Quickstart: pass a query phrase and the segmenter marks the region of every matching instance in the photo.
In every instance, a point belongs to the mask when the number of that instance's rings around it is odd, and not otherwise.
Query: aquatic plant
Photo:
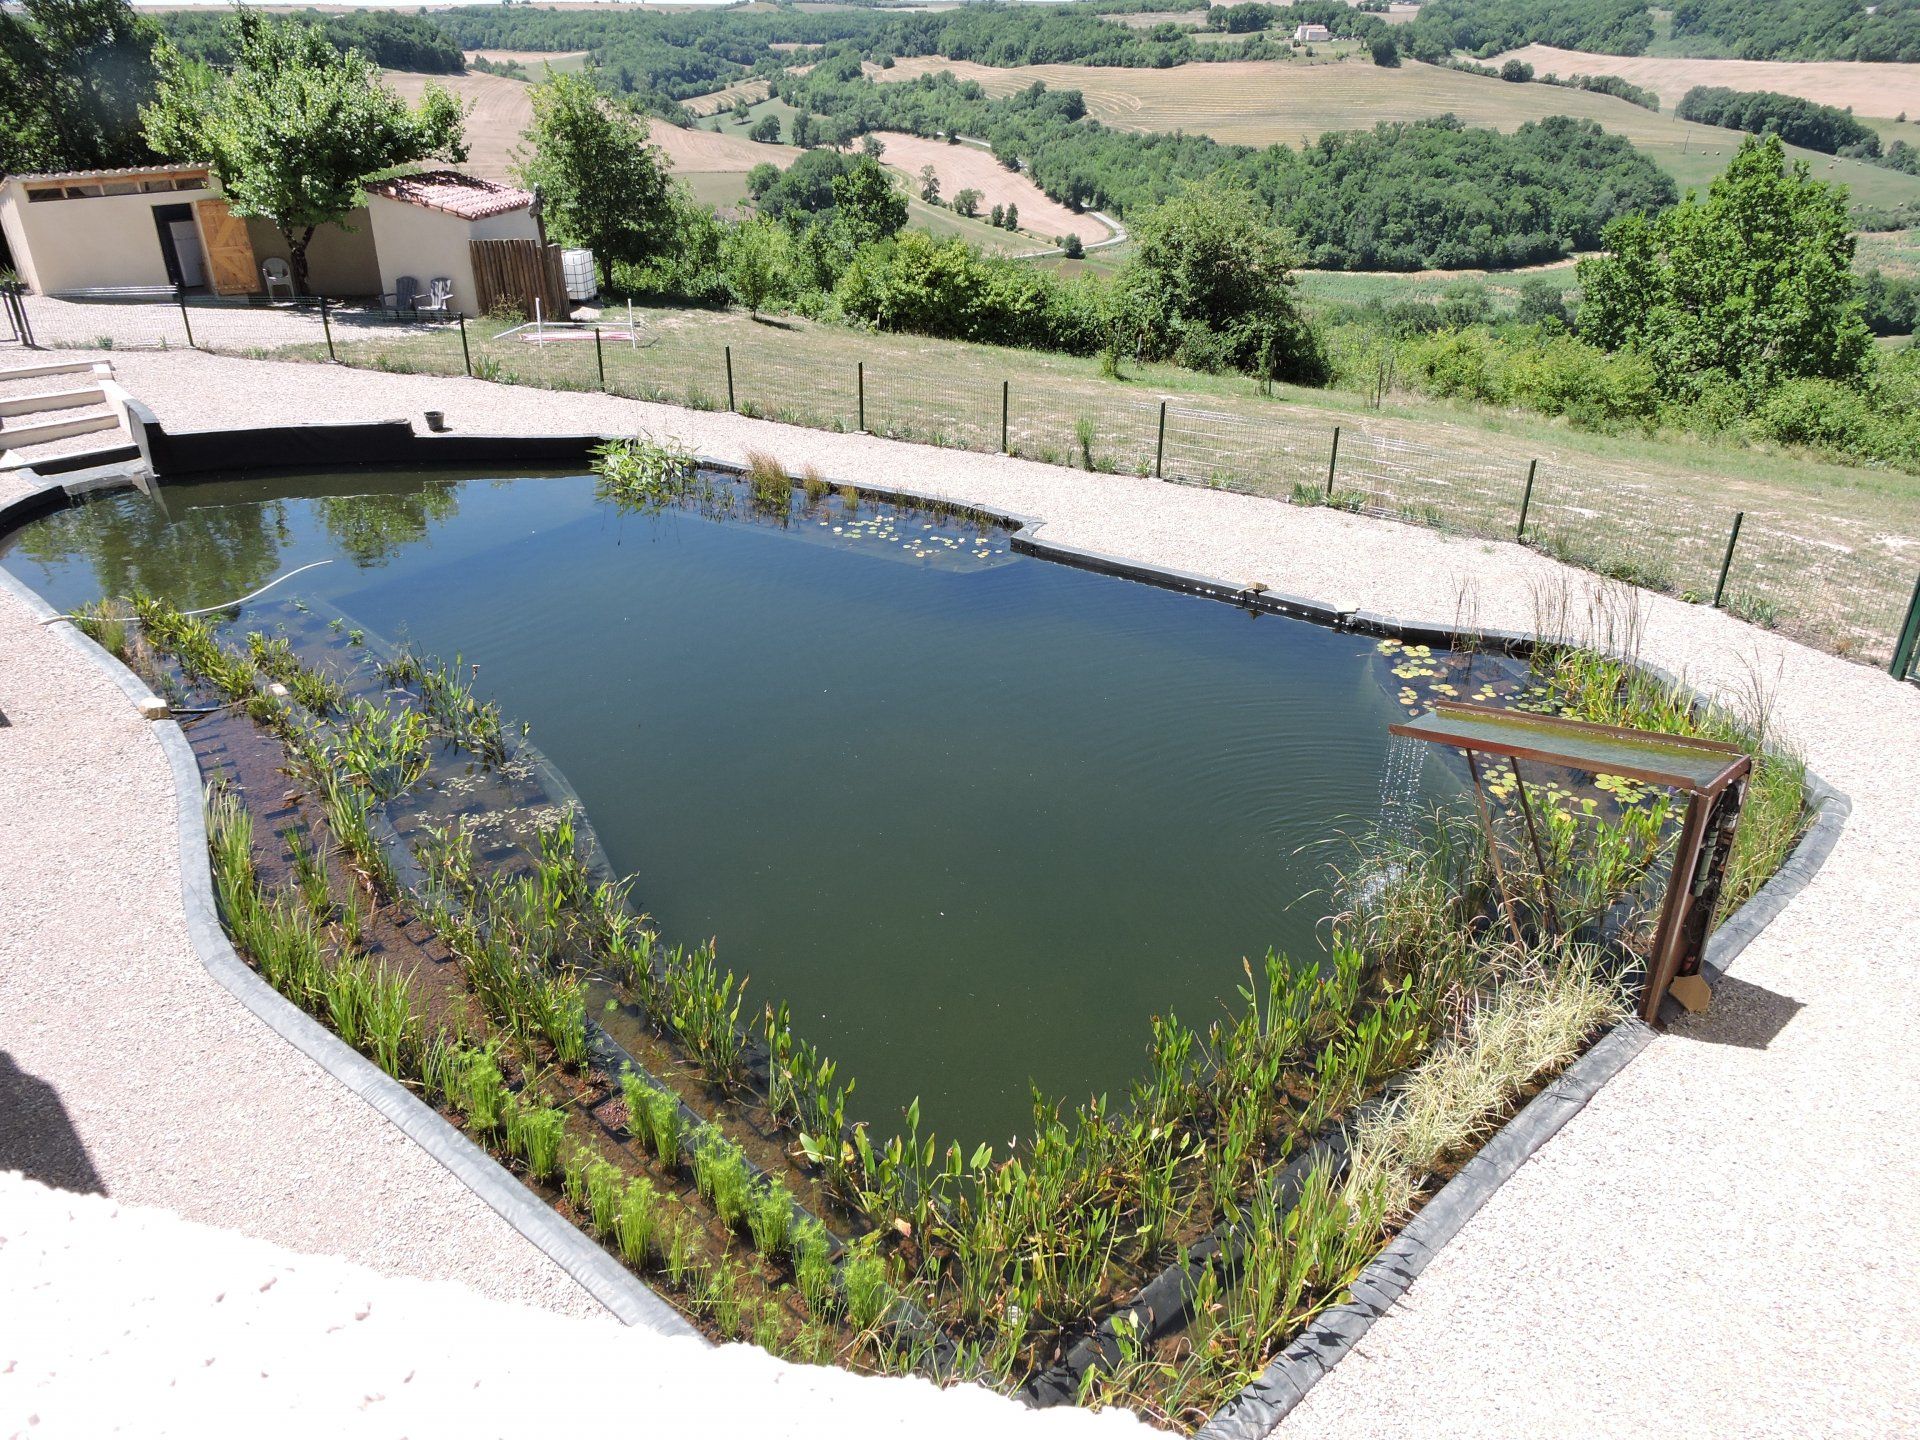
[[[678,1097],[654,1085],[628,1070],[621,1076],[621,1087],[629,1114],[628,1129],[638,1138],[642,1138],[660,1162],[671,1170],[681,1163],[683,1152],[683,1115]]]
[[[652,1183],[643,1176],[629,1182],[622,1192],[617,1209],[613,1214],[611,1228],[621,1254],[630,1265],[643,1266],[649,1262],[658,1229],[658,1193]]]
[[[628,438],[607,441],[593,451],[594,471],[599,480],[598,492],[602,497],[621,504],[645,507],[669,502],[685,494],[696,473],[694,455],[683,443],[672,437],[656,438],[644,432]]]
[[[770,1183],[757,1188],[752,1197],[747,1216],[748,1227],[756,1250],[763,1258],[774,1259],[785,1251],[793,1218],[792,1200],[783,1186]]]

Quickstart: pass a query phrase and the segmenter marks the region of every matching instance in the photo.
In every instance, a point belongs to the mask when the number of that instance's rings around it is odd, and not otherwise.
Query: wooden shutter
[[[260,288],[260,280],[246,222],[232,213],[224,199],[212,198],[198,201],[195,206],[207,263],[209,284],[217,295],[250,295]]]

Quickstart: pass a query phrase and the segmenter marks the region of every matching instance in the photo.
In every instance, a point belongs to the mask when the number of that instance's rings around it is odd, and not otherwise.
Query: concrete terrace
[[[1854,809],[1836,849],[1810,888],[1741,957],[1709,1014],[1663,1034],[1511,1180],[1310,1397],[1284,1436],[1920,1433],[1910,1364],[1920,1340],[1920,690],[1693,605],[1643,597],[1641,653],[1708,692],[1770,696],[1774,722]],[[38,1132],[65,1129],[69,1184],[93,1174],[115,1200],[317,1256],[340,1257],[386,1275],[461,1282],[499,1301],[585,1318],[597,1307],[542,1256],[351,1095],[253,1021],[208,978],[186,945],[170,776],[157,744],[122,696],[10,597],[0,593],[0,1094]],[[1040,517],[1048,538],[1309,598],[1451,626],[1530,628],[1541,594],[1596,582],[1516,547],[1224,493],[596,396],[176,352],[114,352],[119,381],[174,429],[411,418],[436,408],[457,433],[673,433],[707,454],[740,459],[750,446],[833,478],[888,485]],[[509,1349],[569,1323],[599,1355],[619,1335],[626,1364],[679,1404],[723,1372],[805,1434],[830,1394],[869,1397],[832,1427],[876,1434],[912,1411],[921,1433],[1069,1430],[1091,1419],[817,1374],[747,1357],[711,1372],[652,1347],[679,1343],[509,1308],[488,1321]],[[60,1422],[75,1374],[114,1373],[115,1351],[65,1355],[63,1379],[0,1364],[0,1413]],[[47,1281],[77,1264],[71,1246],[0,1247],[0,1270],[17,1263],[40,1285],[16,1314],[51,1335],[89,1333]],[[0,1188],[0,1241],[36,1228],[100,1224],[18,1185]],[[444,1358],[448,1386],[492,1367],[479,1344]],[[352,1365],[301,1381],[318,1400],[362,1384]],[[284,1262],[330,1278],[334,1259]]]

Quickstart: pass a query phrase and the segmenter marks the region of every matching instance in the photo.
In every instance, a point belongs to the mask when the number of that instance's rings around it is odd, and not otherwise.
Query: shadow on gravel
[[[1803,1007],[1803,1003],[1775,993],[1732,976],[1722,975],[1714,985],[1712,1005],[1706,1015],[1685,1017],[1672,1024],[1669,1031],[1676,1036],[1707,1043],[1766,1050]]]
[[[0,1171],[16,1170],[53,1188],[105,1195],[105,1189],[57,1092],[44,1081],[20,1069],[8,1053],[0,1050]]]

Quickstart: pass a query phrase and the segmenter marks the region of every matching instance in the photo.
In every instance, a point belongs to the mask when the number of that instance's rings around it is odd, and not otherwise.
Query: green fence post
[[[463,367],[467,377],[472,379],[473,371],[468,336],[465,321],[464,312],[459,312],[457,317],[463,353]]]
[[[1001,417],[1001,453],[1010,455],[1009,436],[1009,412],[1010,380],[1003,379]]]
[[[1163,478],[1164,447],[1166,427],[1167,403],[1164,398],[1159,405],[1156,451],[1153,474],[1155,478]]]
[[[1333,431],[1332,444],[1327,475],[1326,492],[1327,497],[1331,499],[1334,493],[1336,467],[1341,431],[1340,427],[1336,426]]]
[[[736,412],[734,379],[730,345],[724,346],[727,391],[729,411]]]
[[[857,432],[864,434],[867,430],[865,417],[864,380],[864,361],[857,361]]]
[[[601,328],[597,325],[593,326],[599,382],[602,390],[606,390],[606,376]]]
[[[188,348],[197,348],[194,339],[187,307],[184,286],[176,286],[176,297],[183,321]]]
[[[338,364],[338,360],[330,325],[328,299],[323,294],[320,298],[320,310],[330,361]]]
[[[1907,679],[1913,667],[1916,649],[1920,647],[1920,579],[1917,579],[1889,670],[1896,678]]]
[[[1736,512],[1720,570],[1713,601],[1714,608],[1720,608],[1731,564],[1744,520],[1744,511]]]
[[[1537,459],[1530,460],[1516,532],[1516,543],[1524,543],[1526,529],[1535,482],[1538,463]]]

